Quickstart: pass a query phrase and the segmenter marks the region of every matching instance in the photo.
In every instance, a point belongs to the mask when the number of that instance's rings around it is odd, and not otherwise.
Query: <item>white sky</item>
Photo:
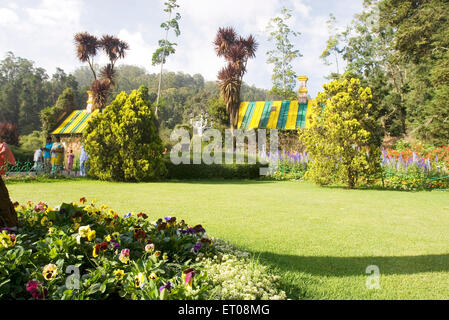
[[[208,80],[216,80],[216,75],[225,62],[216,57],[212,45],[217,29],[224,26],[234,26],[237,32],[243,36],[254,34],[260,45],[255,58],[248,63],[248,71],[243,80],[249,84],[268,89],[271,87],[271,77],[272,65],[266,64],[266,51],[271,49],[265,29],[270,18],[279,14],[281,7],[285,6],[294,10],[291,21],[293,30],[301,32],[301,37],[294,39],[294,44],[304,56],[295,61],[293,66],[298,75],[307,75],[309,79],[309,93],[314,97],[326,81],[324,77],[334,70],[334,66],[325,66],[319,58],[328,37],[327,22],[330,13],[334,13],[341,27],[351,22],[354,14],[362,10],[362,0],[178,0],[182,18],[180,22],[181,35],[178,39],[172,33],[168,40],[178,43],[177,53],[169,58],[165,67],[169,71],[180,71],[191,74],[200,73]],[[2,59],[8,50],[21,57],[33,60],[37,66],[45,68],[50,76],[58,66],[69,72],[82,65],[76,58],[72,35],[80,31],[86,31],[99,36],[103,34],[113,34],[128,42],[130,46],[129,54],[122,63],[144,66],[149,72],[158,72],[158,68],[151,66],[151,56],[157,46],[158,40],[165,36],[159,24],[168,18],[163,10],[163,0],[0,0],[0,55]]]

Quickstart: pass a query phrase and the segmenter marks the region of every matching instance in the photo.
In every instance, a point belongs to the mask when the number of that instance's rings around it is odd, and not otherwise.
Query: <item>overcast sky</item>
[[[325,66],[319,58],[328,37],[327,22],[330,12],[335,15],[341,27],[351,22],[354,14],[362,10],[362,0],[178,0],[182,18],[180,22],[181,35],[177,40],[174,34],[170,35],[169,40],[178,43],[176,54],[169,58],[165,68],[170,71],[180,71],[191,74],[200,73],[208,80],[215,80],[218,72],[225,62],[215,56],[212,43],[218,28],[224,26],[234,26],[237,32],[244,36],[254,34],[260,44],[256,58],[248,63],[248,69],[244,79],[248,84],[267,89],[271,88],[271,77],[272,65],[266,64],[266,51],[270,49],[265,28],[270,18],[277,15],[283,5],[294,10],[293,16],[290,21],[294,30],[301,32],[300,37],[294,40],[294,44],[304,56],[295,61],[293,65],[298,75],[307,75],[309,79],[308,87],[311,95],[315,96],[326,81],[324,77],[334,70],[336,66]],[[158,40],[165,37],[160,25],[167,17],[163,9],[163,0],[0,0],[0,54],[2,59],[8,50],[21,57],[33,60],[37,66],[45,68],[51,75],[57,66],[69,73],[83,64],[76,60],[73,36],[76,32],[86,31],[99,36],[106,33],[116,35],[130,44],[129,54],[122,63],[138,65],[144,67],[150,72],[158,72],[158,68],[151,66],[151,56],[157,46]],[[104,58],[97,61],[101,63],[105,62]]]

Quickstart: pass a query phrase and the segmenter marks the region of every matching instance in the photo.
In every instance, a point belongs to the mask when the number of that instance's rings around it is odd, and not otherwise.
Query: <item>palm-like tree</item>
[[[111,62],[102,69],[101,74],[102,78],[110,80],[111,84],[115,86],[115,72],[114,68],[115,64],[118,59],[123,59],[126,54],[126,50],[128,50],[129,46],[126,42],[122,41],[116,37],[109,35],[105,35],[100,39],[101,46]]]
[[[238,121],[238,110],[240,102],[240,93],[243,77],[246,72],[247,63],[249,58],[254,58],[258,45],[254,38],[251,34],[247,39],[237,35],[235,31],[232,27],[225,27],[218,30],[214,44],[217,56],[226,58],[227,64],[218,74],[219,88],[222,96],[226,104],[226,108],[230,118],[231,129],[232,131],[237,127]]]
[[[86,32],[80,32],[75,35],[74,40],[76,46],[77,54],[78,59],[82,62],[87,62],[94,76],[94,79],[97,80],[97,76],[94,67],[94,57],[96,56],[101,45],[98,39],[94,36]]]
[[[123,59],[129,46],[126,42],[122,41],[116,37],[109,35],[104,35],[100,40],[96,37],[86,32],[77,33],[74,38],[77,52],[77,56],[80,61],[88,63],[93,74],[94,80],[91,85],[91,90],[93,94],[94,104],[94,109],[103,108],[106,104],[108,95],[112,90],[115,85],[116,79],[115,64],[118,59]],[[98,54],[98,50],[102,48],[108,57],[110,62],[100,70],[100,79],[98,79],[94,66],[94,57]]]

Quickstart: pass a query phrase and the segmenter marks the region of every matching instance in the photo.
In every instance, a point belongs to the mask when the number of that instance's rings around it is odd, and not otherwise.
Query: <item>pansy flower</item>
[[[147,244],[145,247],[145,251],[148,253],[150,253],[154,252],[154,249],[155,247],[153,243],[149,243],[151,244]]]
[[[89,232],[87,236],[89,242],[90,241],[91,241],[95,239],[96,235],[96,231],[94,230],[93,230]]]
[[[143,273],[139,273],[135,279],[135,287],[137,288],[141,288],[142,290],[145,286],[145,277]]]
[[[125,272],[123,270],[119,269],[114,271],[114,275],[116,280],[122,280],[124,278],[125,274]]]
[[[154,280],[155,282],[155,280],[159,279],[159,278],[156,273],[152,272],[149,277],[150,280]]]
[[[193,279],[196,273],[196,272],[193,268],[189,268],[185,270],[184,270],[182,274],[182,278],[183,278],[185,284],[186,284],[190,287],[192,287]]]
[[[169,280],[166,284],[160,287],[160,291],[163,292],[161,291],[166,290],[170,292],[173,287],[172,283]]]
[[[42,273],[45,280],[49,281],[53,279],[57,276],[57,269],[56,265],[52,264],[49,264],[45,266]]]
[[[137,227],[134,227],[134,238],[137,240],[141,241],[141,240],[146,238],[146,234],[144,230],[139,226],[135,226]]]
[[[81,228],[80,226],[78,232],[80,237],[83,238],[87,238],[89,234],[91,231],[90,226],[82,226]]]
[[[149,217],[144,213],[142,212],[137,215],[138,218],[146,219]]]
[[[200,250],[202,246],[201,242],[199,242],[195,244],[192,249],[193,252],[198,253]]]
[[[119,259],[122,263],[127,264],[129,261],[130,250],[128,249],[122,249],[120,254]]]
[[[101,242],[94,246],[93,252],[93,256],[94,258],[98,257],[101,252],[107,250],[108,246],[108,242]]]

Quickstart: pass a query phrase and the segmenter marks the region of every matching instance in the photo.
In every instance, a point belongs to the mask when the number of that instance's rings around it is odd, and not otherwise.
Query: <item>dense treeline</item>
[[[347,66],[344,74],[333,73],[330,78],[353,77],[361,79],[362,85],[371,87],[373,94],[373,115],[380,123],[383,129],[382,135],[388,137],[401,137],[416,138],[422,141],[437,145],[447,144],[449,140],[449,63],[449,2],[444,0],[364,0],[365,10],[355,17],[351,25],[343,32],[337,33],[329,39],[325,53],[333,53],[345,60]]]
[[[44,69],[35,66],[33,62],[23,58],[17,57],[12,53],[8,53],[4,59],[0,61],[0,121],[17,124],[20,135],[28,135],[36,131],[42,130],[42,122],[44,122],[44,131],[48,129],[48,117],[57,117],[56,111],[67,109],[82,109],[86,107],[87,92],[92,82],[92,73],[88,67],[82,67],[69,74],[58,68],[55,74],[50,78]],[[215,82],[211,81],[205,81],[202,75],[198,74],[192,75],[182,73],[166,72],[162,81],[162,99],[160,103],[159,122],[162,128],[173,129],[176,125],[189,124],[190,118],[207,112],[214,121],[218,124],[225,116],[222,111],[224,104],[219,98],[219,92]],[[148,73],[144,68],[128,65],[122,65],[117,68],[118,77],[116,86],[109,96],[108,103],[112,101],[117,94],[123,91],[129,93],[143,85],[149,88],[150,101],[154,103],[156,97],[158,82],[158,75]],[[244,84],[241,96],[243,100],[265,100],[268,91]],[[66,108],[68,97],[70,101],[70,106]],[[65,91],[68,87],[72,91]]]

